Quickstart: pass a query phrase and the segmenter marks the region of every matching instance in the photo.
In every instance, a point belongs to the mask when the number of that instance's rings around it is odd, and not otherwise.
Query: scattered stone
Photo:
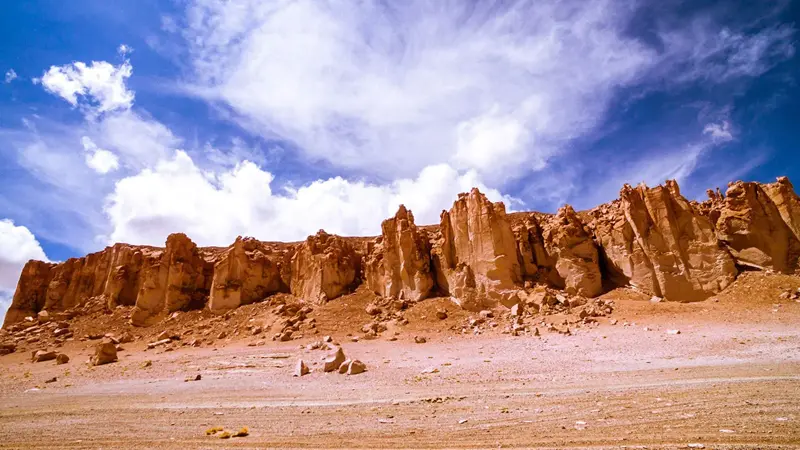
[[[448,315],[446,311],[444,310],[438,310],[436,313],[436,317],[440,320],[444,320],[448,318]]]
[[[354,375],[362,373],[366,371],[366,365],[359,360],[353,360],[348,366],[346,374],[349,375]]]
[[[52,377],[52,378],[45,380],[44,383],[53,383],[58,381],[58,378],[56,377]]]
[[[333,354],[327,357],[324,361],[324,372],[329,372],[336,371],[346,359],[345,354],[340,346]]]
[[[228,439],[232,437],[232,433],[231,433],[228,431],[224,431],[220,433],[219,438],[222,439]]]
[[[468,419],[461,419],[457,422],[460,424],[464,424],[468,422]]]
[[[493,312],[490,310],[483,310],[479,312],[479,316],[483,319],[493,318],[494,316]]]
[[[300,359],[297,363],[294,374],[293,376],[297,377],[301,377],[310,373],[310,369],[308,367],[302,359]]]
[[[510,313],[512,317],[519,317],[521,312],[521,306],[518,302],[511,307],[510,312]]]
[[[669,335],[677,335],[681,334],[680,330],[675,329],[673,330],[667,330],[666,334],[667,333]]]
[[[423,336],[415,336],[414,339],[415,343],[420,344],[426,343],[427,341],[427,339]]]
[[[327,343],[331,343],[332,341],[332,337],[330,336],[324,336],[323,338],[323,342]]]
[[[37,314],[38,322],[41,324],[49,322],[51,318],[49,314],[46,310],[42,310]]]
[[[259,326],[257,326],[253,328],[251,332],[253,336],[254,335],[257,335],[261,333],[262,332],[262,328]]]
[[[163,331],[157,336],[157,340],[160,341],[167,340],[167,341],[171,340],[171,336],[167,331]]]
[[[53,360],[57,358],[57,353],[54,351],[37,350],[32,353],[32,362],[43,362]]]
[[[142,364],[142,368],[147,368],[152,366],[152,362],[151,360],[147,360]]]
[[[186,382],[195,381],[200,381],[202,378],[200,374],[195,375],[197,376],[187,376],[184,381]]]
[[[56,360],[56,365],[60,365],[68,363],[70,359],[68,355],[61,353],[57,355]]]
[[[720,429],[719,431],[722,433],[730,434],[731,433],[735,433],[735,431],[730,429]]]
[[[611,319],[610,324],[612,325],[616,325],[618,322],[618,320],[616,319]]]
[[[227,333],[224,331],[223,331],[218,334],[217,339],[225,339],[227,337]]]
[[[163,339],[158,341],[147,344],[147,349],[151,349],[155,348],[159,346],[168,344],[172,342],[171,339]]]
[[[424,374],[431,374],[438,373],[441,371],[437,368],[432,368],[434,367],[423,370],[421,373]]]
[[[349,365],[353,362],[349,359],[347,359],[339,366],[338,370],[339,374],[344,374],[348,371]]]
[[[115,362],[118,360],[116,347],[111,341],[104,341],[96,345],[94,354],[90,360],[92,365],[97,366]]]
[[[659,303],[663,300],[662,297],[656,296],[652,296],[650,300],[651,303]]]
[[[382,309],[376,305],[371,303],[371,304],[367,305],[366,310],[366,312],[370,315],[374,315],[372,316],[378,315],[382,313]]]
[[[224,428],[219,426],[215,427],[213,427],[206,430],[206,435],[213,435],[224,430]]]
[[[705,445],[700,443],[689,443],[688,445],[687,443],[687,448],[702,449],[706,448],[705,447]]]
[[[245,437],[249,435],[249,431],[248,427],[242,427],[242,428],[238,430],[235,434],[232,435],[232,437]]]
[[[121,343],[129,343],[134,341],[134,338],[132,334],[128,332],[125,332],[120,336],[119,341]]]
[[[292,338],[292,331],[285,331],[280,335],[279,340],[282,342],[290,341]]]
[[[0,356],[5,355],[12,353],[16,351],[16,344],[12,342],[4,342],[0,343]]]

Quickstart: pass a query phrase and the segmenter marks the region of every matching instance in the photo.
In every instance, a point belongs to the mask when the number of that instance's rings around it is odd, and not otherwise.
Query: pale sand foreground
[[[27,363],[26,355],[16,354],[0,358],[0,448],[148,448],[171,449],[198,448],[331,447],[389,448],[685,448],[696,442],[708,448],[800,448],[800,304],[789,303],[776,307],[767,302],[733,308],[721,303],[649,305],[623,301],[613,316],[621,323],[613,327],[606,318],[598,329],[581,329],[573,336],[546,333],[540,338],[502,335],[466,336],[431,332],[427,344],[414,344],[409,334],[392,343],[384,340],[351,343],[340,337],[347,354],[368,364],[368,372],[354,376],[319,373],[323,352],[297,349],[313,339],[253,347],[237,344],[219,349],[185,349],[159,354],[132,346],[117,363],[90,369],[84,363],[89,349],[73,349],[74,360],[65,366]],[[249,437],[225,440],[204,434],[212,425],[234,430],[247,425]],[[302,378],[291,377],[297,357],[303,357],[315,371]],[[201,373],[201,381],[184,382],[184,377]],[[42,384],[53,375],[60,377],[56,383]],[[679,335],[666,334],[667,329],[680,329]],[[153,367],[140,367],[149,358]],[[623,327],[625,319],[637,325]],[[44,389],[25,392],[35,385]],[[438,373],[422,373],[434,367]]]

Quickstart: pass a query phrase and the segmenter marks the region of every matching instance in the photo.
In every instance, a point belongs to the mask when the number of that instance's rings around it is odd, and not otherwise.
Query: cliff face
[[[382,222],[382,235],[371,244],[364,266],[365,282],[372,291],[383,297],[391,297],[416,301],[428,297],[434,287],[433,274],[431,268],[429,239],[426,232],[419,231],[414,222],[413,214],[401,205],[395,216]]]
[[[647,293],[677,301],[696,301],[704,299],[724,289],[735,279],[737,272],[733,259],[727,250],[718,244],[712,222],[681,195],[677,183],[669,181],[665,185],[652,188],[641,185],[635,188],[625,185],[620,194],[621,200],[595,209],[591,213],[593,220],[590,226],[600,247],[605,255],[611,278],[618,284],[630,284]]]
[[[382,236],[369,240],[339,237],[321,231],[300,244],[269,243],[240,237],[228,248],[199,248],[184,234],[169,235],[164,248],[118,244],[96,253],[55,264],[30,260],[23,270],[4,325],[14,323],[42,310],[63,311],[84,304],[88,299],[101,297],[109,309],[122,305],[134,306],[132,324],[146,327],[174,311],[206,307],[219,313],[284,292],[312,302],[326,302],[353,291],[361,282],[380,296],[416,301],[435,295],[448,295],[463,308],[475,310],[502,304],[511,307],[538,285],[545,285],[587,297],[597,296],[606,288],[625,285],[674,301],[697,301],[721,291],[736,278],[737,265],[791,273],[797,271],[800,254],[800,201],[788,179],[783,177],[771,184],[733,182],[725,193],[709,191],[710,200],[700,204],[685,200],[674,180],[656,188],[623,186],[619,199],[579,214],[567,205],[554,214],[530,213],[506,214],[503,203],[493,203],[476,189],[460,195],[449,211],[443,211],[438,226],[417,227],[412,212],[401,206],[395,216],[382,222]]]

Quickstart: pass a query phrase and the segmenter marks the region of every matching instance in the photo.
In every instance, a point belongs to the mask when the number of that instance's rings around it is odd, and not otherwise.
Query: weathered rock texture
[[[320,230],[316,235],[308,237],[304,243],[299,246],[291,261],[291,293],[296,296],[317,303],[323,303],[350,292],[357,286],[357,278],[361,269],[361,258],[350,243],[340,236],[332,235]]]
[[[432,255],[437,274],[437,283],[441,291],[450,295],[465,309],[476,310],[491,306],[499,302],[508,302],[522,280],[521,270],[517,254],[517,244],[506,216],[505,206],[501,203],[491,203],[476,187],[468,194],[460,194],[449,212],[443,211],[441,215],[440,236],[433,246]]]
[[[651,188],[641,185],[635,188],[625,184],[620,194],[621,199],[591,211],[592,221],[590,225],[598,243],[602,247],[609,276],[617,284],[629,284],[649,294],[660,296],[676,301],[695,301],[704,299],[722,290],[733,281],[737,273],[732,256],[718,244],[712,222],[681,195],[677,183],[669,181],[665,185]]]
[[[209,302],[209,308],[216,312],[228,310],[263,299],[270,295],[275,293],[288,291],[284,269],[288,264],[288,260],[291,256],[291,250],[282,250],[273,248],[264,243],[252,238],[243,238],[239,237],[214,265]]]
[[[460,195],[449,211],[443,211],[439,225],[417,227],[412,212],[401,206],[396,215],[384,221],[378,238],[344,238],[321,231],[298,244],[271,243],[240,237],[228,248],[198,248],[185,234],[170,234],[164,248],[118,244],[96,253],[55,264],[31,260],[25,265],[4,324],[12,324],[29,316],[50,317],[50,313],[72,309],[96,298],[109,309],[121,305],[134,306],[130,322],[140,326],[151,325],[173,311],[204,308],[220,313],[283,292],[313,302],[325,302],[352,291],[363,281],[369,289],[384,297],[420,300],[433,295],[448,295],[465,308],[475,310],[502,304],[511,307],[546,285],[585,297],[597,296],[605,289],[626,285],[674,301],[699,301],[727,287],[737,275],[737,266],[796,273],[800,256],[800,201],[787,177],[770,184],[733,182],[725,193],[709,191],[709,201],[698,203],[685,200],[674,180],[653,188],[624,186],[619,199],[579,214],[567,205],[554,214],[534,213],[506,213],[503,203],[493,203],[476,189]]]
[[[380,296],[391,297],[415,301],[427,298],[434,286],[433,275],[431,269],[430,245],[427,233],[418,229],[415,224],[413,214],[401,205],[395,216],[382,222],[382,235],[376,239],[369,251],[364,265],[365,281],[370,289]]]

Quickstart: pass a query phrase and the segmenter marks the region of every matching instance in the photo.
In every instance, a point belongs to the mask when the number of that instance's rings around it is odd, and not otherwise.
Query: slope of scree
[[[117,244],[95,253],[56,264],[30,260],[24,267],[3,327],[37,315],[74,310],[90,302],[111,310],[119,306],[131,307],[129,322],[135,326],[151,326],[173,312],[205,309],[216,315],[284,293],[317,306],[362,288],[387,301],[413,302],[444,295],[465,310],[476,311],[499,306],[523,305],[544,288],[557,289],[576,298],[595,297],[614,287],[629,286],[642,293],[680,302],[698,301],[719,293],[733,282],[740,270],[770,270],[789,274],[797,271],[800,257],[800,201],[789,179],[781,176],[775,183],[732,182],[725,193],[709,190],[709,200],[699,204],[683,197],[675,180],[656,187],[624,185],[619,199],[580,213],[565,205],[555,215],[533,212],[506,213],[504,204],[490,201],[476,189],[459,195],[450,210],[442,212],[439,225],[416,226],[412,212],[401,206],[395,216],[384,221],[379,237],[342,237],[321,231],[300,243],[265,242],[240,236],[229,248],[198,247],[184,234],[169,235],[164,248]]]

